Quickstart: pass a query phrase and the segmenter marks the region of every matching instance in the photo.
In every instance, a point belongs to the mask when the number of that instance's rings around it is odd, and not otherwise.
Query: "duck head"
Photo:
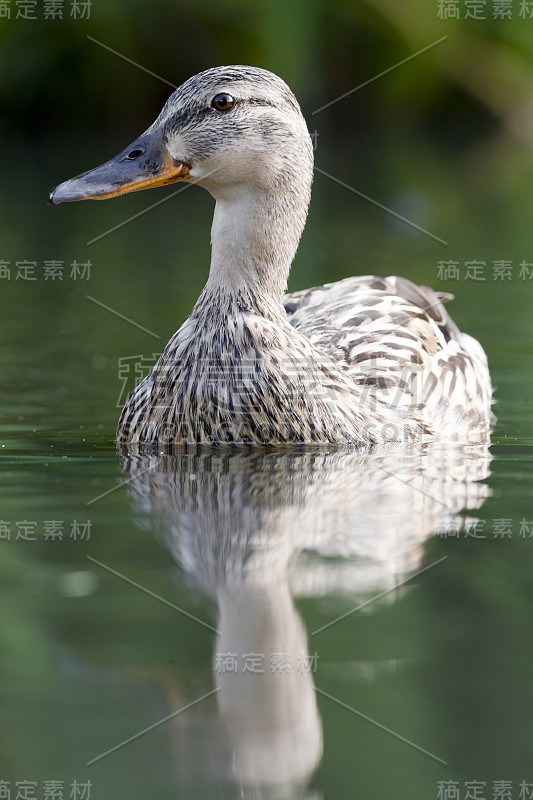
[[[209,69],[187,80],[170,97],[155,122],[139,137],[114,158],[101,166],[60,184],[49,194],[50,205],[86,199],[105,199],[131,192],[182,181],[190,181],[202,185],[218,198],[242,185],[264,191],[275,191],[282,184],[293,182],[308,198],[312,179],[313,150],[306,124],[295,97],[285,82],[269,71],[247,66],[229,66]]]

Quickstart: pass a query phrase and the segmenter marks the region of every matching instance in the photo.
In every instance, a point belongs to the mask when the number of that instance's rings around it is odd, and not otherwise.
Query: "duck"
[[[211,237],[211,262],[207,282],[191,313],[165,347],[153,369],[133,390],[119,418],[116,441],[123,445],[241,444],[245,445],[346,444],[363,447],[432,440],[477,443],[486,441],[491,425],[492,388],[486,356],[479,341],[460,331],[443,306],[452,297],[401,277],[358,276],[287,294],[288,275],[306,222],[314,173],[314,150],[309,130],[295,95],[282,79],[266,69],[242,65],[212,67],[188,79],[172,93],[154,123],[119,155],[99,167],[58,185],[49,195],[50,205],[87,199],[108,199],[134,191],[187,181],[205,188],[215,200]]]

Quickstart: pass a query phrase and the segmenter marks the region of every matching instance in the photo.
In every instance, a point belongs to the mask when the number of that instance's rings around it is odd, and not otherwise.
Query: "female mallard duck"
[[[485,355],[478,341],[460,332],[441,304],[448,297],[402,278],[357,277],[284,296],[290,269],[307,216],[313,173],[313,150],[306,123],[294,95],[280,78],[262,69],[245,66],[211,68],[188,80],[172,94],[156,121],[136,141],[108,163],[58,186],[49,196],[52,204],[89,198],[101,199],[187,179],[206,188],[216,200],[212,230],[212,253],[209,279],[189,318],[172,337],[151,373],[134,389],[120,417],[117,434],[118,442],[212,443],[217,442],[250,443],[326,442],[362,444],[419,440],[432,435],[454,440],[477,441],[485,439],[490,425],[491,384]]]

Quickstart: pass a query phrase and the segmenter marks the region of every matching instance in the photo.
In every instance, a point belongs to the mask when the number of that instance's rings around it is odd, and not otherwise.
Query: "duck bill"
[[[58,185],[49,195],[49,205],[88,199],[107,199],[131,192],[169,184],[185,180],[190,177],[188,164],[174,160],[168,151],[161,137],[154,134],[145,134],[115,158],[96,168]]]

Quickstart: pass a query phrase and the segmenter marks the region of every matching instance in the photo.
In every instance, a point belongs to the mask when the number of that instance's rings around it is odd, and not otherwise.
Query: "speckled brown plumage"
[[[223,174],[202,180],[217,200],[213,230],[213,254],[210,278],[189,319],[171,339],[151,374],[133,391],[119,422],[117,440],[176,444],[187,442],[281,443],[286,442],[346,442],[368,445],[382,442],[416,440],[431,436],[464,441],[484,441],[490,426],[491,385],[485,356],[478,342],[460,332],[441,304],[446,297],[402,278],[359,277],[283,296],[290,264],[305,222],[312,178],[312,150],[302,114],[289,88],[275,75],[251,68],[233,67],[210,70],[190,80],[170,98],[158,121],[178,139],[168,147],[179,157],[196,158]],[[228,90],[241,104],[232,117],[197,116],[204,96]],[[253,220],[238,244],[224,235],[238,213]],[[246,201],[240,204],[240,194],[226,190],[238,169]],[[262,163],[261,174],[243,154],[251,149]],[[224,161],[219,154],[230,151],[234,155]]]
[[[168,344],[151,374],[134,390],[122,414],[118,429],[119,441],[202,442],[354,442],[364,444],[417,439],[432,433],[456,441],[481,441],[487,436],[490,420],[491,387],[484,355],[476,341],[460,333],[445,311],[437,294],[403,279],[366,277],[351,279],[285,296],[286,314],[267,318],[245,303],[212,303],[212,298],[202,297],[188,320]],[[414,295],[420,297],[420,305],[413,304]]]
[[[445,296],[401,278],[359,277],[285,296],[288,274],[306,219],[313,175],[313,150],[307,126],[294,95],[282,80],[266,70],[244,66],[211,68],[187,80],[169,99],[158,118],[136,142],[108,164],[56,188],[51,195],[51,203],[116,195],[116,173],[121,193],[173,180],[191,180],[208,190],[216,200],[212,230],[212,257],[208,281],[189,318],[171,339],[151,373],[135,388],[120,417],[117,434],[118,442],[199,443],[251,443],[326,442],[368,445],[436,437],[463,442],[486,441],[491,421],[491,384],[485,355],[479,343],[459,330],[442,306]],[[220,92],[231,96],[227,111],[220,113],[214,100]]]

